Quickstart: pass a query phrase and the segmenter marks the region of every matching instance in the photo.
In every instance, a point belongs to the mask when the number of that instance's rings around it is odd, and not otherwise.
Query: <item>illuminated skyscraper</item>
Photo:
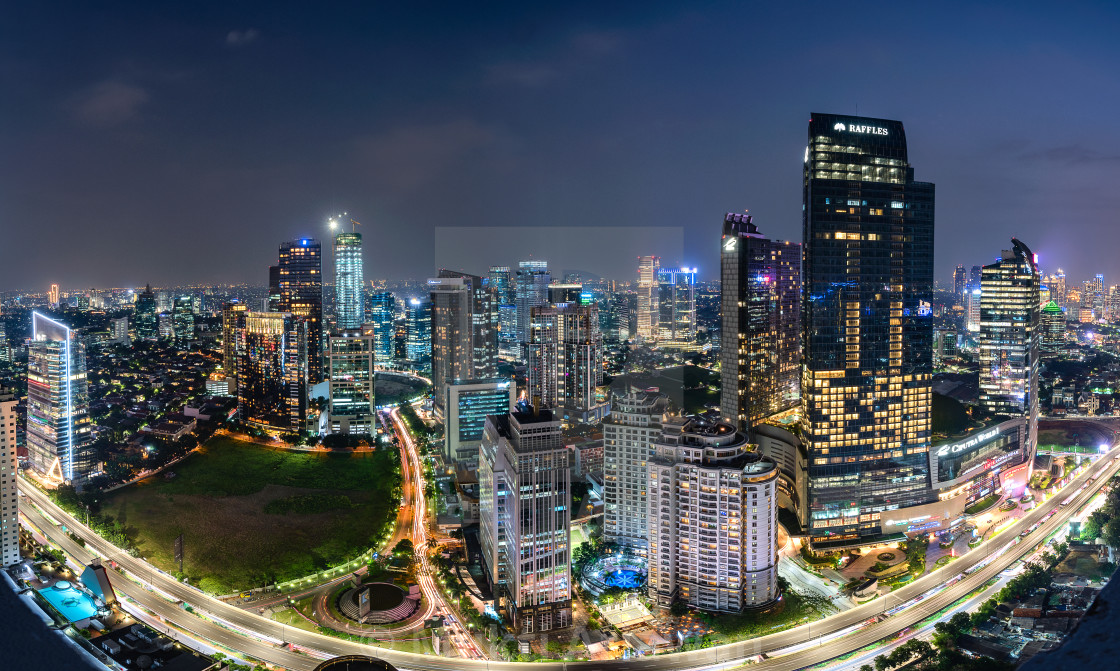
[[[268,292],[267,296],[264,300],[261,310],[267,312],[276,312],[280,311],[281,299],[280,279],[281,273],[280,265],[269,266],[269,279]]]
[[[195,336],[195,325],[192,296],[180,296],[173,299],[172,322],[175,342],[180,348],[186,347]]]
[[[248,306],[235,299],[224,304],[222,314],[222,334],[223,370],[227,380],[236,381],[237,377],[238,355],[238,341],[239,329],[244,326],[243,316],[248,310]]]
[[[523,359],[526,354],[529,340],[530,312],[532,308],[546,304],[548,296],[547,288],[551,281],[551,276],[548,270],[547,261],[534,260],[520,262],[516,275],[515,298],[516,304],[517,336],[519,348],[518,358]]]
[[[359,329],[365,320],[363,293],[364,277],[363,273],[362,236],[356,232],[338,232],[334,239],[335,289],[335,309],[338,329]]]
[[[127,315],[122,317],[111,319],[110,323],[111,337],[111,341],[115,344],[130,344],[131,340],[129,333],[129,321]],[[1,330],[3,325],[0,325]]]
[[[659,305],[659,289],[657,277],[660,266],[659,256],[643,256],[638,258],[637,307],[637,337],[644,341],[655,341],[658,335]]]
[[[374,340],[373,344],[375,361],[380,366],[389,366],[394,358],[395,318],[395,300],[392,293],[385,291],[372,293],[370,300],[370,325],[373,330]]]
[[[360,329],[350,329],[331,334],[328,339],[328,369],[329,389],[328,430],[332,433],[355,434],[375,434],[375,325],[368,324]]]
[[[487,415],[503,415],[513,411],[516,398],[516,385],[509,379],[494,378],[487,380],[467,380],[455,381],[446,385],[445,414],[445,456],[457,464],[470,468],[477,468],[480,447]]]
[[[237,393],[239,413],[243,421],[258,428],[283,432],[297,432],[303,430],[306,417],[308,376],[307,369],[307,321],[287,313],[247,312],[243,315],[244,327],[240,333]]]
[[[1065,335],[1066,327],[1065,316],[1061,308],[1054,301],[1050,301],[1041,309],[1040,320],[1041,339],[1040,346],[1040,356],[1044,358],[1053,358],[1059,356],[1065,342]]]
[[[279,266],[280,311],[302,318],[306,321],[308,374],[310,383],[316,385],[322,378],[323,324],[322,313],[323,299],[321,245],[316,239],[302,238],[297,240],[282,243],[280,247]]]
[[[31,465],[38,473],[51,480],[72,482],[80,488],[88,479],[93,465],[88,448],[89,442],[88,388],[86,368],[85,347],[67,326],[34,311],[32,317],[32,334],[28,344],[27,448]]]
[[[582,305],[572,301],[532,308],[527,370],[529,399],[535,404],[539,401],[540,407],[552,409],[557,418],[570,423],[598,423],[607,409],[607,405],[596,401],[596,388],[603,383],[603,344],[599,330],[598,309],[594,304]]]
[[[1089,301],[1088,307],[1092,309],[1093,315],[1093,319],[1097,321],[1102,321],[1107,318],[1106,311],[1106,296],[1104,288],[1103,274],[1096,274],[1092,279],[1086,282],[1086,289],[1082,299],[1084,307],[1086,302],[1086,295],[1088,295]]]
[[[496,306],[493,294],[481,277],[442,269],[439,277],[428,281],[431,298],[431,356],[433,389],[437,411],[442,412],[442,404],[446,394],[445,385],[458,380],[494,378],[497,373],[497,339]]]
[[[902,122],[814,113],[810,121],[804,169],[802,353],[803,439],[808,448],[809,537],[814,547],[841,547],[861,545],[883,537],[880,520],[883,512],[928,503],[932,495],[928,456],[931,441],[934,184],[914,181]]]
[[[953,293],[956,301],[961,301],[965,292],[966,278],[966,271],[963,264],[958,264],[954,272]]]
[[[490,266],[489,271],[489,283],[491,288],[495,293],[498,315],[498,355],[507,360],[515,360],[519,358],[519,346],[517,324],[517,310],[515,285],[512,273],[508,266]]]
[[[136,335],[138,340],[154,341],[159,339],[159,322],[156,297],[149,284],[145,290],[137,295],[135,306]]]
[[[800,294],[801,244],[766,239],[758,231],[749,214],[726,213],[723,225],[721,243],[721,418],[743,429],[749,428],[764,418],[794,407],[800,399]]]
[[[0,566],[7,567],[20,561],[19,541],[20,528],[18,516],[16,433],[15,427],[17,420],[17,399],[11,389],[0,387],[0,505]]]
[[[1040,277],[1034,254],[1020,240],[1012,239],[1012,249],[1004,251],[1000,261],[983,267],[980,329],[978,338],[980,371],[979,384],[979,402],[982,409],[995,414],[1037,416],[1039,352],[1041,336],[1039,294]]]
[[[1060,267],[1057,270],[1046,278],[1046,283],[1051,292],[1051,300],[1064,310],[1068,309],[1067,300],[1067,290],[1066,277],[1064,272]]]
[[[658,342],[663,346],[689,347],[696,340],[696,304],[695,300],[696,268],[660,268],[657,274],[658,292]]]
[[[58,284],[51,284],[48,294],[48,300],[51,307],[56,309],[60,304],[60,290]]]
[[[432,301],[425,299],[411,299],[406,309],[406,342],[405,346],[407,359],[422,370],[430,370],[432,358]]]
[[[547,410],[491,415],[487,418],[479,455],[480,525],[479,539],[483,566],[494,592],[499,613],[505,615],[518,633],[537,633],[569,626],[572,622],[570,534],[570,451],[562,444],[560,422]]]

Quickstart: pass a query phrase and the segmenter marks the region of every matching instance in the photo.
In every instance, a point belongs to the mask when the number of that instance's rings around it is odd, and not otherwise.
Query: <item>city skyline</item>
[[[1120,93],[1101,85],[1118,62],[1108,26],[1116,24],[1117,9],[1072,8],[1052,17],[970,7],[967,25],[952,11],[911,8],[861,14],[861,30],[878,35],[876,41],[852,44],[822,25],[801,21],[797,9],[713,7],[703,14],[654,4],[639,9],[507,7],[477,14],[453,7],[436,28],[415,9],[369,8],[355,18],[308,10],[275,15],[263,3],[200,15],[182,7],[164,18],[119,7],[98,13],[76,4],[59,26],[55,12],[28,6],[3,39],[6,68],[0,80],[20,104],[1,113],[10,138],[1,174],[3,219],[11,223],[0,257],[0,286],[35,287],[259,282],[254,270],[272,259],[266,240],[325,236],[326,218],[343,209],[357,213],[369,241],[395,235],[401,248],[370,275],[427,277],[440,210],[455,212],[456,224],[516,227],[666,225],[687,229],[684,259],[707,279],[718,275],[718,256],[700,233],[715,213],[749,208],[778,240],[796,237],[798,176],[787,159],[803,152],[802,124],[811,108],[905,120],[928,177],[941,186],[943,234],[938,237],[936,278],[947,281],[955,264],[983,265],[1011,234],[1031,240],[1045,269],[1083,264],[1117,277],[1120,265],[1102,244],[1077,253],[1077,241],[1106,235],[1115,206],[1120,140],[1109,117]],[[860,63],[860,79],[819,79],[821,56],[841,47]],[[42,244],[33,236],[45,227],[63,237],[50,269],[33,262]],[[764,25],[750,59],[739,58],[738,33],[741,26]],[[171,253],[181,240],[221,239],[224,243],[196,256]],[[61,30],[68,37],[48,53],[28,45],[31,36]],[[134,252],[130,264],[107,264],[124,239]],[[293,86],[307,91],[298,105],[287,98]],[[913,64],[884,54],[913,53]],[[44,198],[46,192],[74,194],[70,199]],[[274,66],[289,73],[282,83],[272,75]],[[1069,106],[1086,91],[1085,105]]]

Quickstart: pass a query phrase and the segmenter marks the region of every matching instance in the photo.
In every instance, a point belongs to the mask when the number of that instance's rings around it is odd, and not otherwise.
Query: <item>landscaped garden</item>
[[[176,536],[183,534],[184,572],[190,581],[210,592],[222,594],[301,577],[357,557],[380,541],[398,508],[400,495],[399,452],[394,449],[353,453],[309,453],[269,448],[217,436],[198,452],[168,472],[113,492],[100,501],[101,516],[119,524],[133,546],[145,557],[164,570],[175,572],[174,547]]]

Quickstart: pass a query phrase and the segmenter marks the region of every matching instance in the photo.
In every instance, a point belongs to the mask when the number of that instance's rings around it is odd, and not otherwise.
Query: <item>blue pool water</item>
[[[613,587],[618,587],[624,589],[634,589],[641,586],[642,578],[639,572],[627,569],[618,569],[608,574],[604,581],[606,585]]]
[[[92,598],[87,594],[75,588],[68,581],[58,581],[52,586],[38,590],[39,594],[45,598],[71,622],[77,621],[96,615],[97,607]]]

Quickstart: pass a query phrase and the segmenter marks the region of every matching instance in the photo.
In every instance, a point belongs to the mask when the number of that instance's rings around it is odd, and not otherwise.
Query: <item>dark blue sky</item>
[[[6,8],[0,42],[0,288],[39,288],[55,280],[65,287],[248,281],[263,284],[280,239],[319,234],[327,214],[346,208],[365,224],[367,277],[425,277],[434,270],[437,227],[683,227],[685,263],[714,278],[721,213],[749,208],[764,234],[800,239],[801,163],[809,114],[815,110],[903,120],[917,177],[937,184],[936,272],[946,279],[955,263],[988,263],[1015,235],[1039,252],[1045,271],[1062,264],[1073,280],[1103,271],[1107,283],[1119,283],[1120,167],[1120,10],[1111,3],[1050,6],[856,2],[598,6],[611,3],[401,3],[236,3],[32,4]],[[620,251],[616,264],[597,247],[595,260],[549,259],[555,264],[626,278],[634,273],[631,250]],[[516,262],[492,236],[462,250],[465,265]],[[651,240],[648,252],[669,255],[681,242],[677,235],[667,247]]]

